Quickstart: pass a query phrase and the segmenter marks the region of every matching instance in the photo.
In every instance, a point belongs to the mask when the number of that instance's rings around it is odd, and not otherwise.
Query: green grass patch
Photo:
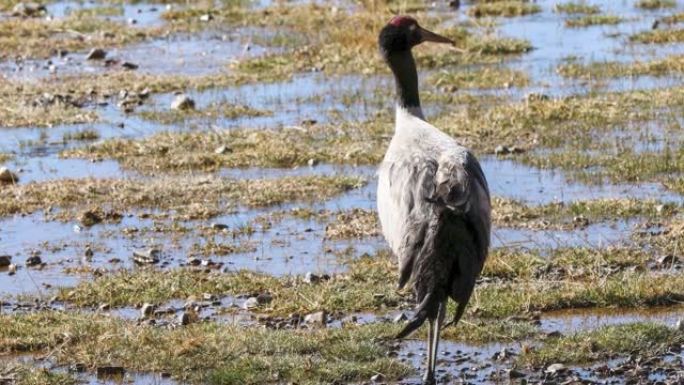
[[[0,352],[51,352],[51,358],[61,364],[81,363],[90,369],[105,365],[122,365],[127,371],[152,372],[166,372],[183,382],[210,384],[263,384],[276,378],[280,381],[313,384],[337,382],[362,382],[377,373],[383,373],[390,382],[413,372],[410,368],[388,356],[389,347],[372,341],[383,334],[384,328],[377,325],[332,329],[276,331],[259,328],[246,328],[226,324],[202,323],[172,329],[141,326],[134,323],[90,314],[38,312],[30,315],[0,316]]]
[[[629,36],[630,41],[638,43],[655,44],[677,43],[684,42],[684,29],[677,29],[674,28],[670,29],[659,29],[640,32]]]
[[[455,89],[470,89],[474,88],[478,89],[493,88],[523,87],[529,84],[529,77],[523,72],[505,68],[491,67],[484,67],[484,68],[473,70],[459,70],[455,72],[441,71],[433,75],[429,78],[429,82],[438,87]]]
[[[616,356],[625,356],[635,353],[648,357],[666,352],[670,346],[677,345],[684,343],[684,332],[663,325],[652,323],[629,323],[629,324],[605,326],[595,330],[581,332],[568,336],[546,339],[541,347],[532,350],[520,356],[520,361],[534,365],[545,365],[555,363],[582,363],[610,359]]]
[[[20,213],[29,213],[50,208],[62,208],[63,210],[50,214],[53,218],[73,220],[79,216],[77,210],[86,207],[94,207],[101,211],[128,212],[132,210],[161,210],[170,211],[166,215],[174,216],[180,219],[196,219],[213,217],[237,204],[254,207],[274,205],[289,201],[302,200],[317,200],[324,199],[363,185],[365,181],[361,178],[349,176],[319,176],[287,177],[274,179],[234,180],[216,177],[183,177],[159,178],[143,182],[132,180],[106,179],[70,179],[14,185],[0,190],[0,217]]]
[[[622,22],[624,19],[621,17],[613,15],[587,15],[577,18],[572,18],[565,21],[565,26],[572,28],[579,28],[592,26],[599,25],[616,25]]]
[[[595,5],[588,4],[584,1],[580,2],[569,1],[571,2],[559,3],[555,5],[554,10],[559,13],[572,14],[582,14],[591,15],[600,13],[601,10],[599,6]]]
[[[644,75],[655,76],[663,76],[684,73],[684,56],[678,55],[672,55],[662,59],[656,59],[651,61],[643,62],[624,63],[618,62],[593,62],[588,64],[572,63],[562,65],[558,68],[557,72],[565,77],[572,78],[583,78],[587,79],[596,78],[610,78],[628,76],[640,76]]]
[[[672,8],[676,6],[676,0],[640,0],[636,2],[636,7],[644,9],[655,9],[668,8]]]
[[[213,103],[202,109],[176,110],[147,110],[139,112],[140,116],[145,119],[155,121],[164,124],[169,124],[183,122],[193,119],[217,119],[221,118],[234,119],[245,117],[255,117],[272,115],[272,111],[266,111],[257,109],[244,105],[226,102],[221,102],[217,103]]]
[[[486,3],[477,3],[471,6],[468,10],[468,14],[472,17],[480,18],[481,17],[515,17],[533,14],[541,12],[541,7],[535,4],[530,4],[525,2],[515,1],[496,1],[498,2]]]

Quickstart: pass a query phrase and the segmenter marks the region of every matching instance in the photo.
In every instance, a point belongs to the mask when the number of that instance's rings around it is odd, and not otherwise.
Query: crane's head
[[[379,44],[381,52],[386,55],[396,52],[406,51],[419,44],[428,41],[432,42],[454,44],[454,42],[450,39],[432,32],[421,27],[415,19],[409,16],[394,16],[381,31],[379,37]]]

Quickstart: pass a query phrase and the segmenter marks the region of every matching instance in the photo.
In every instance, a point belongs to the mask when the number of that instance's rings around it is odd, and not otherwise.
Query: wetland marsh
[[[378,31],[394,13],[411,13],[425,26],[456,40],[456,47],[421,47],[415,50],[427,119],[477,152],[493,196],[493,249],[461,325],[443,331],[437,383],[587,383],[682,384],[684,378],[684,2],[672,0],[567,1],[477,0],[426,2],[410,0],[203,0],[199,1],[47,0],[34,3],[0,0],[0,243],[0,384],[130,383],[135,384],[419,384],[425,356],[423,328],[409,341],[390,341],[414,307],[410,293],[396,290],[396,264],[380,234],[375,205],[376,170],[393,132],[394,84],[376,49]]]

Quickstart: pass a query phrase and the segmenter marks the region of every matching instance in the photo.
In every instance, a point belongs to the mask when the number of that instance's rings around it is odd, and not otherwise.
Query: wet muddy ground
[[[416,50],[427,119],[473,148],[481,161],[494,199],[493,251],[461,326],[445,331],[438,366],[439,383],[684,383],[684,347],[684,155],[681,144],[684,97],[684,3],[665,0],[493,2],[475,0],[447,3],[411,2],[131,2],[90,0],[83,2],[46,1],[44,6],[0,0],[0,264],[0,384],[355,383],[418,384],[425,359],[424,330],[405,342],[387,340],[412,311],[411,293],[396,292],[396,268],[379,231],[375,210],[375,169],[392,134],[393,84],[375,49],[375,35],[394,12],[414,12],[421,23],[456,39],[459,51],[422,47]]]

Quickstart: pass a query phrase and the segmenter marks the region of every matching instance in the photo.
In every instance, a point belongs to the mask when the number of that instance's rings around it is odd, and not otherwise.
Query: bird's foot
[[[436,383],[436,381],[434,375],[427,375],[425,376],[424,376],[422,385],[435,385]]]

